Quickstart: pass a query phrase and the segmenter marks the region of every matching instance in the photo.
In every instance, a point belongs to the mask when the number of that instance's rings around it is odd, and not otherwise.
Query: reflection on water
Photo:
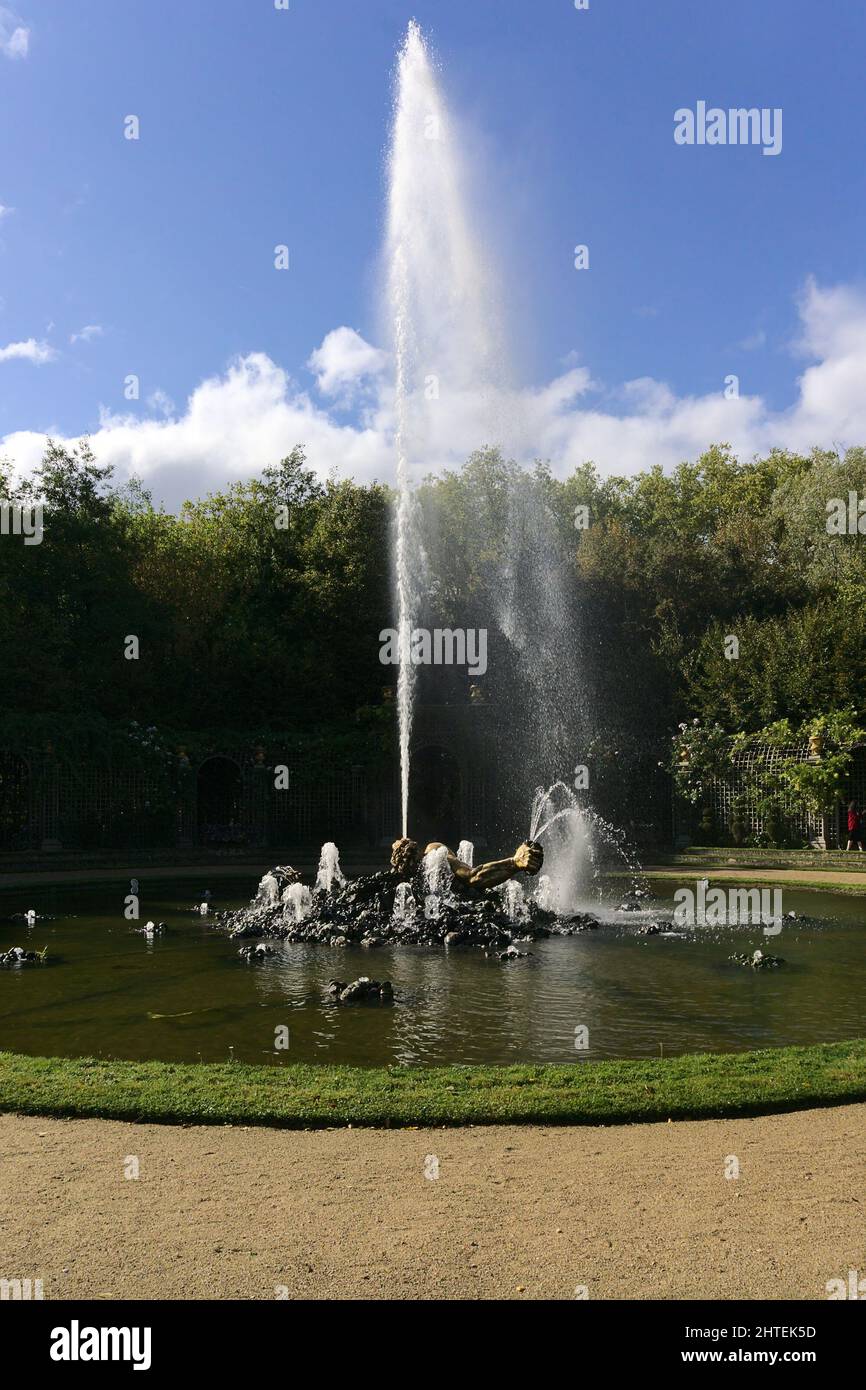
[[[57,964],[0,974],[0,1048],[52,1055],[101,1055],[174,1061],[326,1061],[367,1065],[579,1060],[742,1049],[848,1038],[866,1033],[866,902],[834,895],[785,892],[785,907],[811,919],[789,926],[769,943],[756,928],[692,931],[682,937],[636,936],[637,919],[608,914],[607,924],[593,933],[533,943],[531,958],[507,964],[486,960],[478,949],[437,952],[416,948],[334,949],[306,944],[284,945],[261,963],[245,965],[233,945],[198,916],[177,907],[197,896],[176,885],[143,897],[142,919],[165,920],[171,934],[149,941],[132,932],[122,916],[123,892],[78,893],[62,889],[4,897],[0,915],[35,908],[59,918],[30,927],[0,920],[0,951],[17,944],[47,949]],[[329,979],[351,980],[364,973],[393,981],[396,1001],[389,1006],[337,1006],[325,998]],[[730,953],[760,947],[783,956],[787,964],[778,971],[755,972],[728,963]],[[246,903],[253,888],[247,881],[215,892],[217,907]],[[289,1027],[290,1049],[274,1051],[275,1029]],[[575,1028],[589,1029],[589,1051],[575,1052]]]

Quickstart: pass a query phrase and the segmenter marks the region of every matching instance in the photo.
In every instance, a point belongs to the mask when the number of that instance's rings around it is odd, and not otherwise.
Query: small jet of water
[[[335,884],[341,888],[345,886],[347,881],[340,866],[339,851],[334,842],[325,842],[321,848],[315,888],[331,892]]]

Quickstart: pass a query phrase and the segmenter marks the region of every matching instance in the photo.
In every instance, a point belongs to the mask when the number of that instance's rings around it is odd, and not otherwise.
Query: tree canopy
[[[535,584],[539,631],[572,653],[595,729],[664,741],[683,718],[699,717],[733,733],[752,732],[783,718],[798,725],[828,709],[866,710],[866,550],[860,532],[837,534],[827,525],[829,501],[866,495],[866,450],[785,452],[743,462],[720,444],[668,474],[657,466],[630,477],[604,477],[588,462],[560,481],[543,462],[525,471],[493,448],[479,449],[461,468],[430,476],[418,491],[427,562],[423,580],[430,617],[450,625],[507,630],[509,595]],[[44,542],[24,547],[20,537],[0,536],[0,706],[23,715],[96,713],[106,718],[180,727],[337,724],[379,700],[393,674],[379,663],[379,631],[393,622],[389,578],[391,496],[385,485],[318,479],[300,447],[257,477],[186,503],[178,516],[159,508],[138,481],[118,487],[85,440],[71,450],[51,442],[35,474],[13,484],[11,466],[0,462],[0,500],[44,504]],[[487,681],[496,689],[498,653],[506,661],[505,645],[492,651]],[[127,636],[139,637],[140,659],[124,659]],[[575,524],[582,507],[589,525]]]

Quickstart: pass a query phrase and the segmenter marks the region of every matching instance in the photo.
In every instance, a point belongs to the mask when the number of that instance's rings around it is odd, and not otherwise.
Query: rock
[[[566,919],[559,929],[561,934],[570,935],[598,928],[599,922],[590,914],[578,913]]]
[[[167,926],[164,922],[156,923],[149,921],[143,926],[133,929],[135,933],[143,935],[149,938],[159,935],[165,934],[168,930]]]
[[[274,954],[274,948],[266,942],[260,942],[255,945],[250,945],[244,946],[239,949],[238,954],[247,961],[257,960]]]
[[[754,969],[770,969],[777,968],[785,963],[784,959],[767,954],[758,949],[751,955],[744,953],[736,953],[729,956],[729,960],[742,966],[748,966]]]
[[[527,903],[528,920],[515,927],[498,892],[473,896],[456,891],[442,899],[435,917],[427,917],[423,909],[427,889],[420,874],[410,884],[412,898],[419,910],[395,916],[395,901],[401,880],[390,869],[365,876],[331,889],[313,888],[307,912],[300,918],[280,900],[275,900],[277,886],[299,878],[289,866],[278,866],[263,877],[259,892],[247,908],[214,914],[214,923],[229,933],[231,939],[261,937],[334,946],[359,945],[369,950],[390,942],[431,947],[462,944],[504,949],[511,945],[516,929],[527,943],[554,934],[568,935],[599,926],[593,915],[582,912],[562,923],[532,902]]]
[[[44,959],[44,955],[18,947],[12,947],[5,953],[0,953],[0,968],[9,968],[40,963]]]
[[[393,1000],[393,987],[390,981],[379,981],[366,977],[361,977],[348,984],[335,980],[329,981],[328,994],[341,1004],[366,1001],[371,1002],[389,1002]]]
[[[651,922],[641,924],[635,929],[637,934],[646,936],[657,935],[661,933],[663,929],[658,923]]]
[[[518,959],[526,958],[532,954],[531,952],[520,952],[515,945],[511,945],[501,952],[491,951],[486,951],[485,954],[489,957],[494,957],[502,961],[510,961]]]

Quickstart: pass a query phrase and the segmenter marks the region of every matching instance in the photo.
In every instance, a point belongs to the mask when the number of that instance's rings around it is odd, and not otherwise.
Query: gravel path
[[[582,1285],[590,1298],[824,1298],[826,1282],[854,1268],[866,1273],[866,1104],[755,1119],[595,1128],[498,1127],[442,1130],[342,1130],[302,1132],[230,1127],[180,1127],[0,1116],[0,1278],[42,1278],[45,1298],[222,1298],[573,1299]],[[739,1160],[739,1178],[725,1177],[732,1158]]]

